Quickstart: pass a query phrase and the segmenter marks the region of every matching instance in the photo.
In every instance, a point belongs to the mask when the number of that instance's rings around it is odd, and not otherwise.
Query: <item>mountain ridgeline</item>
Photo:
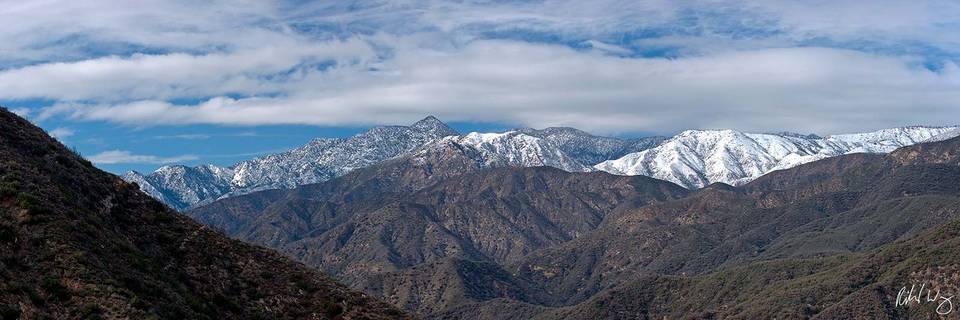
[[[951,294],[959,293],[960,256],[954,254],[960,239],[960,171],[960,138],[945,137],[949,129],[913,127],[848,137],[777,135],[748,135],[753,146],[798,164],[733,183],[715,182],[696,190],[666,180],[560,167],[566,162],[543,162],[533,168],[516,164],[537,157],[502,157],[492,142],[516,138],[521,133],[477,134],[443,138],[400,155],[323,182],[284,190],[270,190],[222,199],[184,213],[235,238],[273,248],[325,272],[348,284],[421,316],[440,319],[753,318],[926,318],[936,315],[937,304],[896,304],[900,287],[924,283]],[[641,153],[685,146],[701,151],[713,149],[682,142],[689,135],[681,134]],[[722,131],[714,142],[729,155],[740,152]],[[871,151],[797,161],[798,151],[810,155]]]
[[[570,171],[592,171],[591,165],[604,160],[613,159],[657,145],[664,137],[652,137],[633,139],[620,139],[594,136],[572,128],[551,128],[543,130],[522,129],[499,134],[474,133],[462,135],[431,115],[409,126],[392,126],[376,127],[347,139],[316,139],[301,147],[285,152],[242,162],[227,168],[204,164],[196,167],[166,166],[146,175],[131,171],[123,175],[124,180],[138,183],[143,191],[177,209],[183,210],[224,198],[261,190],[291,188],[301,185],[325,181],[358,169],[437,144],[455,143],[464,148],[477,149],[479,161],[488,167],[507,166],[551,166]]]
[[[93,167],[91,163],[74,154],[40,129],[0,107],[0,280],[0,319],[409,319],[405,312],[338,284],[327,276],[269,250],[232,240],[178,213],[139,191],[137,186]]]
[[[829,157],[858,152],[886,153],[898,148],[928,140],[945,139],[960,134],[957,127],[905,127],[860,134],[836,135],[824,138],[814,135],[802,135],[789,133],[765,134],[742,133],[730,130],[693,130],[683,132],[671,138],[655,137],[624,139],[597,136],[572,128],[520,129],[499,133],[471,133],[462,135],[434,117],[428,117],[409,126],[393,126],[377,127],[346,139],[316,139],[301,147],[285,152],[241,162],[230,167],[203,165],[195,167],[177,166],[164,166],[149,174],[130,172],[123,175],[124,180],[137,183],[144,192],[179,210],[184,210],[225,198],[262,190],[291,188],[302,185],[326,181],[355,170],[437,145],[456,144],[463,148],[475,149],[477,161],[485,167],[520,167],[549,166],[572,172],[604,171],[620,175],[643,175],[673,182],[690,189],[696,189],[717,182],[740,186],[766,173]]]

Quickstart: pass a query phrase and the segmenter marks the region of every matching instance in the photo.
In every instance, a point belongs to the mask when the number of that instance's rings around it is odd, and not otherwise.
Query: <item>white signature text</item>
[[[913,304],[921,305],[931,303],[937,304],[936,313],[940,315],[946,315],[951,313],[953,308],[952,302],[951,300],[953,296],[942,295],[939,289],[933,290],[925,287],[926,284],[921,284],[918,288],[914,283],[908,288],[905,286],[900,289],[897,296],[896,303],[897,307]]]

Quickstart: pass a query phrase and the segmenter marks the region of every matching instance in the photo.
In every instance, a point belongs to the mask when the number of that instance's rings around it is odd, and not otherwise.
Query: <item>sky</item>
[[[596,134],[628,137],[655,134],[668,135],[687,129],[732,129],[754,132],[788,131],[826,135],[910,125],[954,125],[960,117],[960,1],[787,1],[765,0],[723,1],[508,1],[244,1],[120,1],[0,0],[0,104],[36,123],[110,172],[150,171],[161,165],[212,163],[222,165],[299,146],[315,137],[345,137],[376,125],[409,124],[432,114],[463,131],[486,131],[522,127],[573,126]]]

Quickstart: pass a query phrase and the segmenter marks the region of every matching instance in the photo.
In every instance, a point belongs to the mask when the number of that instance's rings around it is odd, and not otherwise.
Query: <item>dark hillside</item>
[[[80,319],[125,318],[205,319],[268,318],[304,319],[358,318],[377,319],[405,317],[400,311],[366,296],[349,290],[323,275],[268,250],[231,240],[177,213],[138,191],[138,187],[97,169],[36,127],[4,109],[0,109],[0,280],[0,319]]]

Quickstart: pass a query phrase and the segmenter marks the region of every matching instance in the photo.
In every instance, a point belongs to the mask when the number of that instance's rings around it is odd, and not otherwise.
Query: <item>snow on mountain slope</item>
[[[171,201],[164,196],[152,183],[148,181],[146,176],[134,171],[129,171],[120,176],[124,181],[135,183],[140,186],[141,191],[162,202],[167,203],[171,203]]]
[[[616,159],[630,153],[642,151],[657,146],[668,138],[656,136],[631,139],[622,139],[607,137],[595,136],[583,131],[574,128],[562,127],[552,127],[540,130],[530,129],[517,129],[522,133],[547,140],[553,143],[570,157],[585,165],[593,165],[608,160]]]
[[[300,185],[319,182],[340,176],[355,169],[365,167],[381,161],[407,152],[437,139],[458,134],[434,117],[429,117],[408,127],[402,126],[393,126],[377,127],[347,139],[317,139],[303,147],[286,152],[243,162],[234,167],[235,173],[232,183],[239,188],[255,190],[283,188],[290,188]]]
[[[935,142],[942,141],[954,138],[960,136],[960,128],[959,128],[952,130],[939,134],[928,139],[923,141],[924,142]]]
[[[522,167],[549,166],[572,172],[582,172],[595,171],[591,167],[583,164],[569,156],[554,143],[548,140],[528,135],[518,131],[511,131],[503,133],[479,133],[475,132],[462,136],[446,137],[441,143],[454,143],[472,148],[478,151],[479,155],[478,162],[482,167],[494,167],[513,166]]]
[[[959,129],[956,127],[932,127],[912,126],[897,128],[887,129],[866,133],[847,134],[835,135],[828,137],[828,140],[840,143],[846,143],[855,149],[850,152],[885,153],[890,152],[898,148],[926,141],[936,136]]]
[[[801,164],[843,154],[860,152],[879,153],[891,152],[897,148],[918,143],[944,133],[955,130],[959,127],[903,127],[866,133],[835,135],[826,138],[785,133],[775,134],[760,134],[746,133],[730,130],[691,130],[683,132],[654,148],[626,155],[619,159],[607,161],[594,165],[596,169],[619,175],[644,175],[677,183],[688,188],[700,188],[715,182],[721,182],[733,185],[741,185],[771,171],[789,168]]]

